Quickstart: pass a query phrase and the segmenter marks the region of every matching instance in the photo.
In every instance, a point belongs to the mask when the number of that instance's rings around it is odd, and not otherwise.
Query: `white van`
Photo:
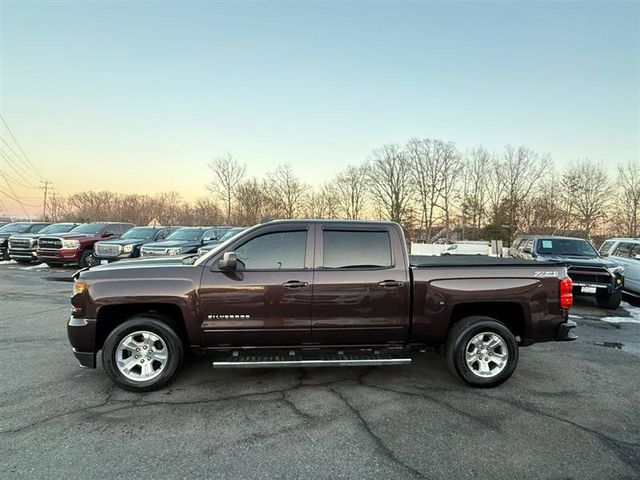
[[[488,244],[484,243],[455,243],[448,246],[442,251],[441,255],[483,255],[488,256],[491,252],[491,248]]]

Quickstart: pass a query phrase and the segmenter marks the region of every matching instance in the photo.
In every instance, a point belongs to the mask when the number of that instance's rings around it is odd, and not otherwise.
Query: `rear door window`
[[[322,267],[327,268],[337,269],[360,268],[388,268],[392,266],[391,245],[389,233],[385,231],[352,231],[324,230],[323,235],[323,254]]]

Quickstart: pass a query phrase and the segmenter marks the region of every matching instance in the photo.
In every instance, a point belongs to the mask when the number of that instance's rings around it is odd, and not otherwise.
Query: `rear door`
[[[404,251],[401,246],[402,238],[395,228],[384,225],[360,226],[345,224],[333,224],[327,223],[316,226],[316,245],[312,324],[312,342],[323,345],[367,345],[404,343],[408,337],[410,279]]]
[[[205,346],[216,348],[235,346],[295,346],[311,342],[311,309],[313,274],[313,225],[288,223],[280,225],[265,226],[229,245],[225,250],[212,258],[204,269],[199,293],[201,321]],[[217,267],[217,262],[224,252],[236,252],[239,268],[232,272],[222,272]]]

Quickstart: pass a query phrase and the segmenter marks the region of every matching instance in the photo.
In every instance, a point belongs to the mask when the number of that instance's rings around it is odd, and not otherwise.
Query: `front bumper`
[[[577,323],[572,320],[567,320],[560,324],[556,332],[555,341],[572,341],[577,339],[578,337],[571,332],[571,330],[577,327]]]
[[[96,362],[95,340],[96,328],[96,319],[77,318],[72,316],[69,319],[67,326],[67,332],[70,343],[73,349],[74,354],[82,366],[88,368],[96,368]]]
[[[47,262],[66,263],[70,263],[77,262],[80,258],[82,254],[82,250],[72,249],[63,249],[53,250],[37,249],[36,254],[37,258],[42,261]]]
[[[9,257],[13,259],[28,260],[32,261],[36,259],[36,254],[35,250],[25,249],[9,249]]]

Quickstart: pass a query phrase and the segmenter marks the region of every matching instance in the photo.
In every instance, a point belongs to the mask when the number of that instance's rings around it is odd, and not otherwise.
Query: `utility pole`
[[[40,181],[43,185],[39,187],[39,188],[43,190],[44,195],[43,204],[43,220],[45,220],[46,216],[47,195],[49,187],[52,186],[51,182],[45,181]]]

